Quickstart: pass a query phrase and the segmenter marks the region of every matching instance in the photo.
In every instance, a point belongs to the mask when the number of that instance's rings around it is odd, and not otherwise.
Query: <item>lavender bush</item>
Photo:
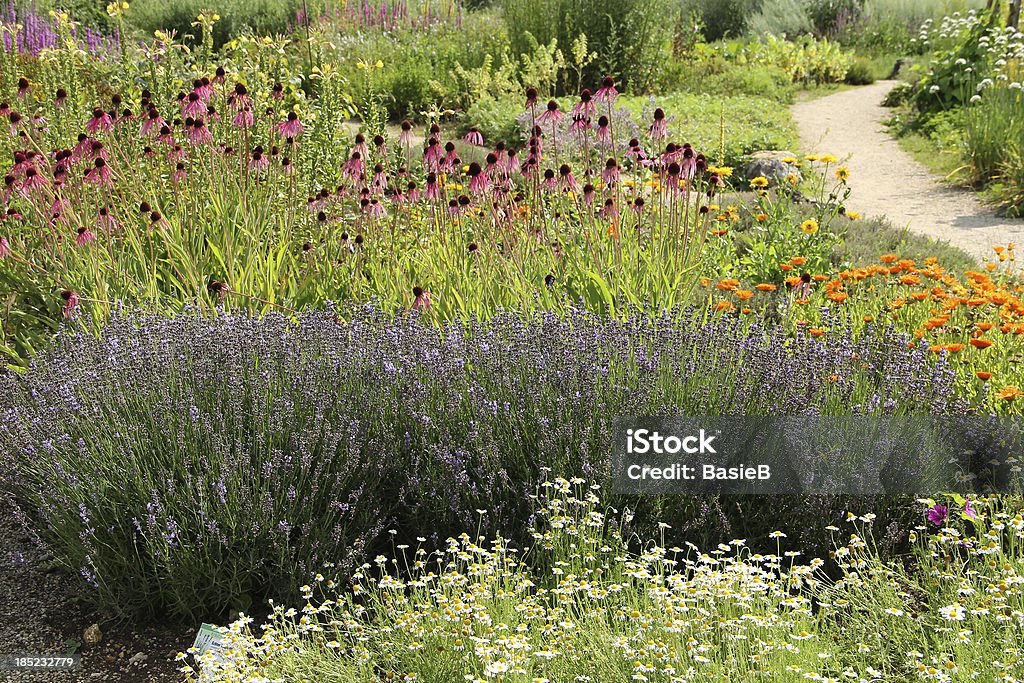
[[[92,586],[91,597],[106,609],[134,613],[165,613],[190,618],[218,613],[270,595],[285,596],[330,562],[341,572],[389,542],[444,537],[463,528],[525,529],[542,466],[559,474],[607,477],[611,420],[618,415],[688,415],[955,412],[952,369],[925,350],[912,350],[892,331],[870,329],[859,337],[804,338],[753,323],[691,310],[616,320],[576,311],[565,317],[542,313],[525,318],[505,313],[490,321],[431,326],[412,314],[394,318],[370,306],[338,316],[328,311],[285,317],[120,314],[96,337],[67,329],[23,376],[0,378],[0,464],[10,473],[6,492],[37,539]],[[712,500],[687,505],[650,502],[683,531],[702,515],[716,524],[723,508]],[[778,502],[763,505],[774,526],[784,525]],[[395,541],[386,532],[401,529]]]
[[[21,54],[37,56],[45,49],[54,49],[62,46],[63,42],[61,34],[62,26],[59,20],[32,6],[26,7],[11,0],[5,10],[0,10],[0,31],[3,51],[9,54]],[[101,59],[105,56],[120,53],[121,39],[119,28],[114,26],[112,33],[108,36],[88,26],[70,25],[67,30],[70,38],[86,52]]]

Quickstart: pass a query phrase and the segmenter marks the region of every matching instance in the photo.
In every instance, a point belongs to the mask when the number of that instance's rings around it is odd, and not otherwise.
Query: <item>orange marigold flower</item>
[[[849,298],[848,294],[844,292],[832,292],[827,295],[827,298],[834,302],[839,303],[843,302]]]
[[[1015,386],[1010,385],[1004,387],[996,393],[996,398],[1003,400],[1013,400],[1022,394],[1021,390]]]
[[[993,373],[985,371],[978,371],[974,374],[980,379],[984,381],[991,379]]]
[[[790,287],[794,287],[800,283],[802,279],[798,276],[790,276],[785,279],[786,284]]]
[[[780,269],[783,271],[790,271],[794,268],[791,264],[783,263],[784,264],[780,264]]]
[[[970,345],[978,349],[985,349],[991,346],[993,343],[991,340],[983,338],[974,338],[969,341]]]
[[[737,298],[741,300],[748,300],[754,296],[754,292],[750,290],[742,289],[738,289],[733,292]]]
[[[998,266],[994,263],[986,263],[985,266],[986,270],[990,272],[994,272]]]
[[[776,291],[777,287],[775,284],[769,283],[761,283],[754,286],[757,290],[765,292],[769,292]]]
[[[874,317],[870,315],[867,315],[863,317],[863,322],[868,323],[870,323],[874,321]]]
[[[943,347],[950,353],[957,353],[964,350],[966,347],[966,345],[961,343],[956,343],[952,344],[948,344]]]
[[[908,295],[913,299],[917,301],[923,301],[928,296],[928,292],[914,292]]]
[[[797,299],[793,302],[798,305],[804,305],[809,304],[810,300],[806,298],[800,298],[802,299]]]
[[[899,279],[902,284],[909,285],[918,285],[921,281],[919,276],[914,274],[909,274],[907,275],[902,275]]]
[[[943,349],[944,348],[940,345],[932,345],[929,347],[929,351],[936,354],[940,353]]]
[[[997,246],[993,246],[993,250],[994,250],[996,254],[1001,254],[1005,251],[1005,247],[1001,245],[995,245]]]
[[[739,285],[739,281],[733,278],[726,278],[717,283],[716,287],[723,291],[730,291],[736,289]]]
[[[825,331],[821,328],[810,328],[808,331],[812,337],[820,337],[824,335]]]
[[[716,306],[715,311],[730,311],[734,309],[734,305],[728,301],[720,301]]]
[[[756,216],[756,220],[760,222],[763,222],[769,220],[770,216],[768,214],[761,212],[763,213],[758,213]]]
[[[984,322],[980,322],[976,324],[977,329],[981,330],[983,332],[988,331],[992,329],[995,324],[991,322],[986,321]]]
[[[924,258],[924,263],[927,265],[935,265],[938,261],[937,257],[932,256]]]
[[[705,277],[701,277],[700,280],[700,284],[702,287],[706,287],[710,285],[711,281],[710,278]]]
[[[807,260],[806,258],[801,256],[791,258],[790,263],[794,266],[800,266],[805,264]]]
[[[717,230],[712,230],[711,233],[712,234],[716,236],[723,236],[727,234],[729,230],[725,229],[715,229]]]
[[[741,313],[745,314],[749,314],[753,312],[753,309],[746,307],[745,307],[741,309]]]
[[[812,276],[815,281],[822,282],[828,280],[828,276],[821,274],[815,274]]]
[[[883,254],[880,258],[883,263],[893,263],[897,261],[899,255],[893,254]]]
[[[974,307],[983,305],[989,302],[988,298],[980,297],[972,297],[963,302],[967,305]]]
[[[889,306],[891,310],[896,310],[902,307],[907,303],[905,299],[899,298],[891,301]]]

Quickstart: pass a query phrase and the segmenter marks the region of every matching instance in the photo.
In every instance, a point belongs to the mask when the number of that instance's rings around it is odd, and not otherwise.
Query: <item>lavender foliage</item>
[[[400,529],[399,539],[439,538],[481,525],[481,531],[524,532],[543,466],[560,475],[607,479],[613,418],[626,415],[768,415],[953,413],[964,410],[953,397],[954,374],[943,359],[913,348],[890,330],[869,330],[861,336],[790,337],[781,329],[690,309],[614,320],[588,313],[500,315],[490,321],[433,326],[412,315],[393,316],[368,305],[340,316],[329,310],[295,317],[185,314],[170,319],[139,313],[116,316],[99,337],[66,330],[23,376],[0,378],[0,463],[9,473],[7,491],[35,534],[94,590],[89,594],[106,609],[196,617],[220,613],[266,596],[285,596],[330,563],[342,573],[391,541],[388,529]],[[712,524],[727,522],[717,501],[700,501],[700,518]],[[677,509],[683,527],[696,508]]]

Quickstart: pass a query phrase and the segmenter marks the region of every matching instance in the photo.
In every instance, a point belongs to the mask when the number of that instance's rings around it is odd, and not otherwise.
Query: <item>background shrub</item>
[[[201,11],[214,10],[220,17],[213,30],[214,48],[218,49],[225,43],[248,31],[262,35],[286,34],[290,32],[296,21],[296,12],[303,6],[300,0],[202,0],[176,0],[169,2],[162,0],[137,0],[130,3],[130,9],[124,15],[129,25],[150,38],[155,30],[175,30],[178,36],[193,35],[195,44],[199,41],[199,28],[191,26]],[[311,14],[318,3],[309,3]]]
[[[844,79],[847,84],[856,85],[867,85],[875,82],[872,64],[870,60],[862,57],[858,57],[849,68]]]
[[[582,83],[599,83],[604,75],[613,75],[619,80],[620,88],[643,93],[656,84],[666,55],[673,24],[668,0],[620,0],[611,4],[600,0],[504,0],[502,7],[513,55],[533,53],[533,40],[544,46],[555,39],[558,48],[568,57],[575,39],[582,34],[586,34],[589,50],[596,54],[595,59],[581,69]],[[578,79],[566,72],[559,81],[558,93],[574,92]]]

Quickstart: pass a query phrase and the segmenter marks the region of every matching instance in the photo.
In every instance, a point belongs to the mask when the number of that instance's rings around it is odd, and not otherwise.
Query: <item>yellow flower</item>
[[[750,181],[750,184],[752,187],[759,188],[767,187],[769,183],[768,179],[763,176],[757,176]]]
[[[820,157],[816,154],[810,154],[805,156],[806,161],[818,161]]]
[[[801,224],[800,228],[804,233],[809,235],[817,232],[819,228],[818,222],[814,219],[807,219]]]
[[[856,211],[847,211],[846,216],[851,220],[859,220],[863,215]]]
[[[835,172],[835,176],[838,180],[842,181],[846,181],[850,176],[849,169],[845,166],[839,166]]]
[[[118,2],[110,2],[106,7],[107,14],[111,17],[119,17],[129,8],[129,4],[126,2]]]
[[[830,154],[824,154],[819,156],[818,161],[822,163],[827,164],[835,163],[839,160],[834,155]]]
[[[787,156],[781,160],[783,164],[784,163],[792,165],[799,165],[799,160],[795,157],[791,156]]]

